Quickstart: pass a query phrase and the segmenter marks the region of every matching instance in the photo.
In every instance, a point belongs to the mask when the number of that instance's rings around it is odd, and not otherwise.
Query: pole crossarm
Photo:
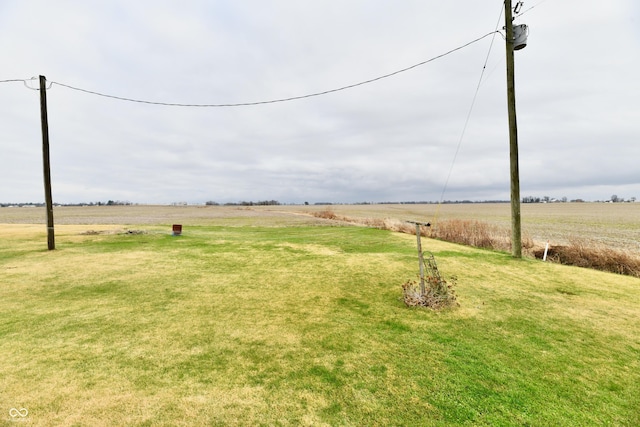
[[[427,222],[420,222],[407,220],[405,222],[413,224],[418,225],[429,227],[431,226],[431,223]]]

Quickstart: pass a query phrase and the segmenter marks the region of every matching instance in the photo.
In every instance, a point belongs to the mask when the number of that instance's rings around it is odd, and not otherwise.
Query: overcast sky
[[[67,203],[114,200],[148,203],[278,200],[283,203],[417,201],[509,199],[509,151],[504,38],[497,33],[442,58],[378,81],[325,95],[278,103],[230,107],[177,107],[128,102],[77,91],[54,83],[47,92],[54,203]],[[503,27],[502,0],[379,0],[147,0],[1,0],[0,5],[0,80],[25,79],[44,74],[48,81],[115,96],[155,102],[191,104],[230,104],[268,101],[328,91],[393,73],[459,47]],[[515,54],[521,195],[593,200],[640,197],[640,7],[637,0],[526,0],[515,23],[529,25],[528,46]],[[39,93],[20,82],[0,82],[0,202],[44,202]],[[463,137],[463,130],[486,60],[486,70]],[[36,89],[37,79],[26,84]]]

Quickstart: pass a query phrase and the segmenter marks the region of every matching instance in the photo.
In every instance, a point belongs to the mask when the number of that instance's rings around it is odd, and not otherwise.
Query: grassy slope
[[[0,243],[0,349],[0,420],[8,420],[9,407],[25,407],[34,425],[464,425],[640,425],[640,324],[640,280],[527,260],[512,260],[508,255],[428,240],[424,249],[433,251],[444,276],[457,275],[460,309],[439,313],[405,308],[400,301],[400,284],[416,275],[415,237],[356,227],[188,227],[180,238],[147,226],[148,234],[81,236],[79,226],[58,226],[58,251],[44,252],[42,226],[6,225]]]

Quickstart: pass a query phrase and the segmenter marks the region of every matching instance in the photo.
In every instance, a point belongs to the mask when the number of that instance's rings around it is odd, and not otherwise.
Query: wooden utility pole
[[[512,231],[511,235],[512,245],[512,256],[516,258],[522,258],[521,222],[520,203],[520,189],[519,178],[517,128],[516,113],[515,90],[514,40],[514,36],[512,10],[512,4],[511,0],[505,0],[505,19],[506,41],[507,86],[508,113],[510,148],[510,164],[511,186],[510,198],[511,200],[511,221]]]
[[[55,250],[55,238],[54,229],[53,208],[51,184],[50,167],[49,141],[47,109],[46,92],[46,77],[41,75],[39,77],[40,89],[41,123],[42,130],[43,152],[44,183],[45,189],[45,197],[47,217],[47,232],[48,250]]]

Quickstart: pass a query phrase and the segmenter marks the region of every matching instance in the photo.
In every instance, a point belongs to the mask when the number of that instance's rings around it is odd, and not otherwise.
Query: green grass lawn
[[[640,279],[513,258],[508,255],[429,240],[423,241],[424,249],[433,252],[444,277],[456,276],[460,307],[442,312],[406,308],[401,301],[401,284],[417,277],[416,237],[363,227],[219,227],[213,226],[185,227],[183,236],[170,236],[168,227],[145,226],[146,234],[80,234],[91,226],[58,226],[56,251],[46,252],[46,237],[42,226],[5,225],[0,240],[0,422],[26,421],[33,425],[212,425],[479,426],[535,426],[640,425]],[[27,408],[28,416],[19,420],[9,414],[11,408]]]

